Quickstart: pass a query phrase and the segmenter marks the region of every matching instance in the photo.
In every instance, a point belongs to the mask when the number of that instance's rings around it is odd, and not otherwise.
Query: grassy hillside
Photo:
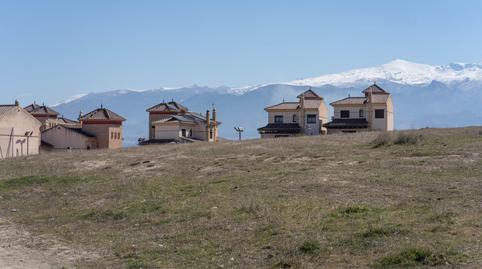
[[[482,236],[482,129],[467,129],[425,130],[416,133],[384,135],[375,133],[241,142],[224,142],[216,144],[165,145],[109,151],[98,151],[75,153],[58,153],[13,160],[0,161],[0,215],[26,227],[32,234],[54,236],[67,243],[82,246],[99,254],[101,259],[77,261],[80,268],[237,268],[380,268],[435,267],[439,268],[482,267],[482,254],[480,243]]]

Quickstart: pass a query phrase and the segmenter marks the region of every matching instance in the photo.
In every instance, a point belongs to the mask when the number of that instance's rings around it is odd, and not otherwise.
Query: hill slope
[[[383,268],[415,266],[449,268],[453,265],[476,268],[482,266],[482,255],[480,251],[482,187],[482,140],[480,127],[463,129],[427,130],[403,136],[393,134],[394,138],[379,137],[376,148],[372,142],[377,137],[377,133],[254,141],[155,146],[116,150],[50,154],[0,162],[0,218],[7,218],[38,236],[54,236],[63,242],[95,250],[102,258],[75,261],[78,268],[289,268]]]

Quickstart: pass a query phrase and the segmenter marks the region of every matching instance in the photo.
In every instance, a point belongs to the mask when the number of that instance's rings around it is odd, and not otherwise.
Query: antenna
[[[242,139],[242,133],[244,132],[244,128],[239,126],[238,127],[234,127],[234,129],[237,133],[238,132],[239,141],[243,140]]]

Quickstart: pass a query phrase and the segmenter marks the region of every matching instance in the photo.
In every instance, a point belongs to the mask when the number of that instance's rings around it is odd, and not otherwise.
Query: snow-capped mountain
[[[397,59],[379,67],[357,69],[345,72],[292,81],[285,84],[294,85],[303,85],[320,86],[329,84],[335,86],[345,86],[354,85],[362,83],[372,83],[376,81],[387,81],[407,85],[428,85],[433,81],[437,81],[449,84],[463,82],[469,80],[482,81],[482,64],[475,64],[453,63],[443,66],[434,66],[409,62],[404,60]]]
[[[482,113],[479,108],[482,103],[482,64],[462,64],[454,63],[443,66],[435,66],[413,63],[402,60],[396,60],[378,67],[358,69],[346,72],[287,82],[235,88],[225,87],[211,87],[193,86],[181,88],[163,88],[148,90],[119,90],[79,95],[56,106],[58,111],[68,117],[76,118],[80,111],[87,112],[102,104],[127,118],[125,125],[125,135],[127,144],[134,144],[138,137],[146,137],[148,129],[145,109],[164,100],[168,101],[174,99],[189,107],[191,111],[203,112],[215,105],[222,124],[220,128],[220,136],[227,138],[235,138],[234,126],[244,126],[246,139],[258,137],[257,128],[266,124],[267,117],[264,107],[281,102],[295,100],[297,95],[310,86],[324,98],[327,104],[348,95],[354,96],[359,95],[364,88],[375,82],[392,93],[395,106],[395,127],[399,129],[427,127],[453,127],[469,125],[482,125]]]

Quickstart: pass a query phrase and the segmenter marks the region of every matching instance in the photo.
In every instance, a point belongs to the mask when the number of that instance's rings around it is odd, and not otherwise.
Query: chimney
[[[210,137],[211,122],[210,115],[210,111],[208,110],[206,110],[206,141],[209,141]]]
[[[210,112],[208,109],[206,112],[206,123],[207,127],[210,127],[211,123]]]
[[[216,110],[213,106],[213,119],[212,117],[213,123],[213,141],[216,142],[217,140],[217,119]]]

